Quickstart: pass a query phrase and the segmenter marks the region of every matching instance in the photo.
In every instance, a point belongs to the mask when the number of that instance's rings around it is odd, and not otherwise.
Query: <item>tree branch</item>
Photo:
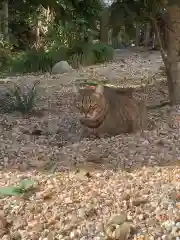
[[[166,56],[166,54],[163,47],[160,34],[159,31],[157,21],[155,18],[151,17],[152,22],[154,26],[155,33],[159,44],[161,55],[164,63],[167,69],[168,67],[169,69],[169,62]]]

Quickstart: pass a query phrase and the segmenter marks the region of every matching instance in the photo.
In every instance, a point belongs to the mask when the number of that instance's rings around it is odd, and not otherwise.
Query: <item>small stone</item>
[[[116,228],[115,233],[115,239],[120,240],[127,240],[129,238],[131,229],[131,225],[130,224],[125,222],[125,223],[122,224]]]
[[[139,205],[146,204],[148,201],[148,199],[144,198],[145,199],[141,198],[138,198],[140,199],[136,199],[132,201],[132,205],[137,206],[141,206]]]
[[[86,214],[86,212],[85,208],[82,208],[78,209],[78,216],[81,218],[85,218]]]
[[[100,154],[91,154],[84,160],[88,163],[89,162],[96,164],[100,164],[103,163],[103,160]]]
[[[109,199],[107,199],[106,202],[106,206],[111,206],[113,204],[113,200]]]
[[[77,237],[78,237],[78,233],[75,229],[75,231],[72,231],[70,234],[70,238],[73,239]]]
[[[176,205],[177,208],[180,209],[180,202],[177,202]]]
[[[40,192],[37,193],[36,196],[37,199],[45,199],[43,200],[51,199],[53,197],[54,191],[51,189],[47,189],[49,188],[45,189],[44,191]]]
[[[75,214],[71,216],[71,221],[74,225],[75,224],[78,222],[78,219],[76,215]]]
[[[150,143],[148,142],[150,141],[146,140],[142,142],[142,145],[148,145]]]
[[[55,236],[55,233],[51,232],[49,232],[48,235],[48,240],[54,240]]]
[[[116,215],[112,217],[108,225],[120,225],[124,223],[127,219],[127,215],[123,213],[122,214]]]
[[[89,239],[85,236],[84,236],[79,239],[81,240],[87,240]]]
[[[178,227],[177,226],[173,226],[171,232],[174,236],[176,234],[178,230]]]
[[[180,201],[180,193],[176,193],[175,199],[176,201]]]
[[[179,230],[180,228],[180,222],[176,222],[176,226],[177,226]]]
[[[2,238],[2,240],[11,240],[11,239],[10,235],[4,235]]]
[[[174,225],[175,227],[175,222],[170,220],[168,220],[162,223],[163,228],[164,226],[166,230],[169,231],[171,230]]]
[[[163,240],[167,240],[167,235],[164,235],[160,238]]]
[[[178,195],[176,191],[177,190],[172,190],[170,194],[170,196],[171,200],[176,201],[178,201]],[[180,196],[179,195],[179,197],[180,197]]]
[[[145,219],[145,216],[142,214],[141,213],[138,217],[140,221]]]
[[[122,195],[121,200],[124,201],[128,201],[130,199],[130,195],[126,193]]]
[[[71,67],[68,63],[67,61],[61,61],[57,63],[53,66],[52,71],[53,74],[61,74],[70,72],[72,68]]]
[[[4,162],[7,164],[9,160],[8,157],[4,157]]]
[[[148,240],[155,240],[154,236],[149,236]]]

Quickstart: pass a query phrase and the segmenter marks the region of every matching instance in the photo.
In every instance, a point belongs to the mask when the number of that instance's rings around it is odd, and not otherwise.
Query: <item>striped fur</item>
[[[121,133],[127,133],[134,132],[140,130],[145,129],[147,124],[147,110],[144,102],[139,101],[132,96],[132,94],[120,94],[115,90],[108,87],[98,86],[95,90],[87,88],[81,89],[76,89],[75,105],[79,111],[80,115],[79,119],[81,124],[86,130],[88,132],[100,137],[105,135],[112,136],[117,135]]]

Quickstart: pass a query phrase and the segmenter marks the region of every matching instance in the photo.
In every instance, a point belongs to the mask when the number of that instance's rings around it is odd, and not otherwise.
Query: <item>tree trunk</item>
[[[40,21],[41,20],[37,19],[36,28],[36,41],[35,46],[36,44],[36,48],[37,50],[40,46]]]
[[[145,29],[144,36],[145,34],[144,39],[144,46],[147,47],[148,47],[150,40],[150,34],[151,26],[149,22],[145,24]]]
[[[9,37],[8,24],[8,0],[4,0],[3,5],[4,19],[4,29],[3,33],[4,35],[4,39],[7,41],[9,41]]]
[[[3,17],[2,10],[0,10],[0,34],[3,34],[3,26],[2,21],[3,23]]]
[[[156,42],[157,39],[155,33],[153,33],[152,40],[152,49],[155,49],[157,45],[157,40]]]
[[[173,5],[168,7],[168,26],[169,24],[168,39],[167,57],[169,64],[169,65],[167,69],[167,76],[169,92],[170,101],[172,105],[180,104],[180,67],[178,61],[179,61],[180,47],[180,7],[176,5]]]
[[[101,15],[100,24],[100,41],[106,44],[108,44],[108,40],[109,24],[109,12],[108,8],[104,10]]]
[[[136,36],[135,45],[138,47],[140,43],[140,24],[138,23],[136,23]]]
[[[168,30],[167,57],[164,50],[162,41],[160,33],[156,19],[152,19],[152,23],[153,22],[156,35],[162,58],[165,65],[167,78],[170,104],[175,105],[180,104],[180,64],[178,63],[179,59],[180,47],[180,8],[176,5],[170,5],[172,6],[168,6]]]

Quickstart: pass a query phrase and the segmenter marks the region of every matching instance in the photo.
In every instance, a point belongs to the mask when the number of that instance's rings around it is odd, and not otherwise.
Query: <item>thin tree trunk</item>
[[[40,21],[41,20],[37,19],[36,32],[36,49],[38,49],[40,45]]]
[[[4,33],[3,32],[3,29],[2,24],[3,20],[2,9],[0,12],[0,34]]]
[[[156,45],[156,35],[157,34],[153,33],[152,40],[152,49],[155,49]]]
[[[170,100],[172,105],[180,104],[180,70],[178,62],[179,61],[180,45],[180,7],[176,5],[173,5],[168,7],[168,21],[169,25],[168,36],[168,40],[167,57],[169,64],[168,75],[167,77],[169,90],[169,94]]]
[[[109,24],[108,26],[109,22],[109,12],[108,8],[106,9],[105,9],[102,13],[100,21],[100,41],[106,44],[108,44],[108,40]]]
[[[145,33],[144,40],[144,45],[146,48],[149,44],[150,40],[150,34],[151,26],[149,22],[145,24],[145,31],[144,35]]]
[[[140,24],[138,23],[136,23],[136,36],[135,45],[138,47],[140,43]]]
[[[165,65],[166,71],[167,76],[168,88],[170,103],[172,105],[180,104],[180,67],[178,61],[179,61],[180,43],[179,38],[180,40],[180,8],[176,5],[171,5],[173,6],[168,6],[168,42],[167,57],[166,55],[163,46],[162,41],[158,27],[158,25],[156,19],[152,19],[152,21],[154,25],[156,36],[160,49],[161,55]]]
[[[3,35],[4,33],[4,39],[7,41],[9,41],[9,37],[8,24],[8,16],[9,18],[8,13],[8,0],[4,0],[3,5],[4,19],[4,30]]]

